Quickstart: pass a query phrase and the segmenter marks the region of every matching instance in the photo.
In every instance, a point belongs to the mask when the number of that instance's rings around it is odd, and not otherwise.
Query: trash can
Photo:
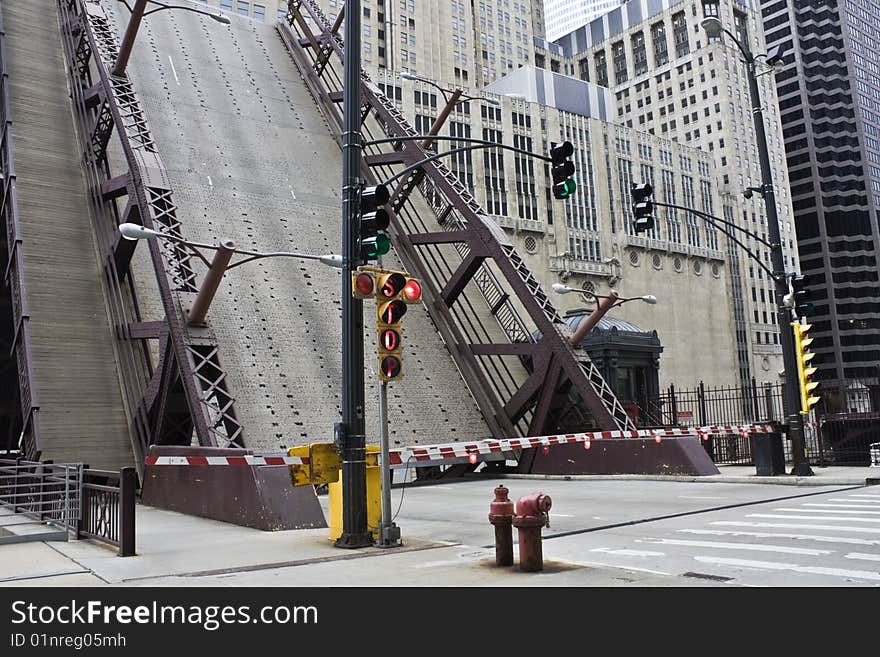
[[[761,434],[752,434],[751,441],[752,458],[758,476],[772,476],[785,474],[785,463],[782,437],[781,433],[765,433]]]

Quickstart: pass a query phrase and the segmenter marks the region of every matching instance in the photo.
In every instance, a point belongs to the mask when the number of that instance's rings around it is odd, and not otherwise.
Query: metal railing
[[[49,462],[36,462],[17,459],[1,459],[0,464],[0,508],[10,512],[3,515],[0,525],[4,530],[0,543],[28,540],[45,540],[50,537],[44,532],[32,532],[34,525],[53,529],[52,534],[64,533],[65,541],[67,533],[76,531],[80,515],[80,494],[83,468],[81,464],[56,464]]]
[[[135,522],[137,475],[134,467],[126,467],[117,472],[91,469],[80,463],[57,464],[16,459],[0,459],[0,510],[7,513],[0,513],[0,543],[30,540],[66,540],[71,532],[77,538],[94,539],[117,547],[120,556],[135,556]],[[34,526],[52,528],[52,533],[33,531]]]
[[[134,467],[124,467],[118,472],[88,469],[83,471],[81,502],[81,512],[76,534],[77,538],[90,538],[105,542],[118,547],[119,556],[135,556],[135,496],[137,485],[137,473]]]
[[[784,384],[758,384],[753,377],[749,385],[707,387],[702,383],[692,388],[682,388],[672,385],[652,398],[638,402],[624,402],[639,427],[659,427],[725,425],[772,422],[784,425],[785,418],[783,410]],[[870,444],[880,441],[880,379],[842,381],[819,388],[820,401],[805,418],[805,441],[810,462],[817,465],[870,465]],[[747,464],[752,462],[750,439],[738,434],[711,436],[704,444],[714,462],[724,464]],[[784,446],[786,459],[791,459],[790,446],[786,440]]]

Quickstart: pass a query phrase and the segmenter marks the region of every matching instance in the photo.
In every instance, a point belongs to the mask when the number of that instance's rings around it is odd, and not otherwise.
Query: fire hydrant
[[[518,530],[520,569],[529,572],[541,571],[543,567],[541,528],[549,525],[549,517],[548,512],[551,507],[552,502],[550,497],[539,492],[522,497],[516,502],[515,513],[512,523]]]
[[[495,528],[495,538],[496,566],[508,566],[513,565],[513,549],[512,526],[514,511],[514,503],[508,499],[508,489],[501,484],[494,489],[495,498],[490,504],[488,519]]]

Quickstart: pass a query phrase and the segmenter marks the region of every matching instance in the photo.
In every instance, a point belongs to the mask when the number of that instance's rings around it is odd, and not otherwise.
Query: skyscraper
[[[552,41],[585,25],[597,17],[621,5],[621,0],[543,0],[544,6],[546,38]]]
[[[801,0],[770,0],[760,3],[768,46],[777,44],[787,50],[786,64],[775,76],[777,84],[802,271],[815,301],[815,314],[810,316],[813,362],[819,369],[817,377],[827,383],[854,378],[876,382],[880,372],[880,265],[880,66],[877,59],[880,46],[880,3],[870,0],[829,0],[820,3]]]

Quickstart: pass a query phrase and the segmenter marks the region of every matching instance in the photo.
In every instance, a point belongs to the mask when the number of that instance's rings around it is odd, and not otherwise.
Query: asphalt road
[[[404,541],[407,536],[484,548],[494,546],[494,530],[487,517],[495,486],[504,483],[512,500],[539,491],[551,496],[550,527],[543,530],[544,563],[615,568],[659,577],[686,578],[695,582],[750,586],[880,586],[880,488],[837,486],[803,488],[762,484],[682,482],[502,479],[498,480],[466,480],[393,489],[392,500]]]

